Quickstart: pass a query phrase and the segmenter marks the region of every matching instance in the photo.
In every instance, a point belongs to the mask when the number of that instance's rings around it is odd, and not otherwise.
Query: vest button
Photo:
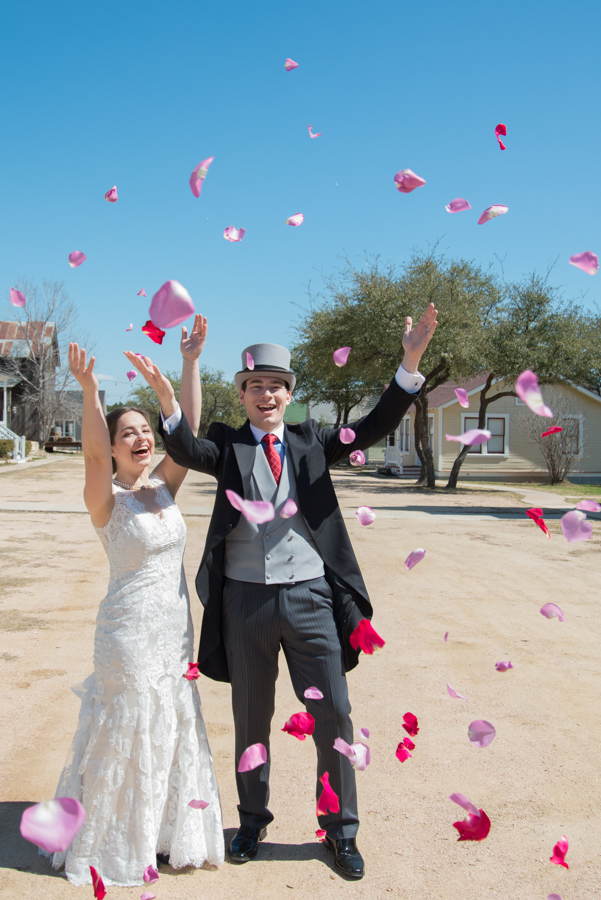
[[[294,555],[292,555],[288,558],[287,562],[291,562],[294,558]]]
[[[269,540],[270,539],[270,535],[265,535],[265,540]]]
[[[269,575],[268,573],[266,576],[266,579],[270,579],[271,577],[270,573]]]
[[[271,555],[267,555],[266,558],[266,560],[270,560],[271,559]]]

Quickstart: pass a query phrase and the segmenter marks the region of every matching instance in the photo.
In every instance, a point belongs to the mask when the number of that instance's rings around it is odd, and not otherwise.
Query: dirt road
[[[298,707],[282,657],[272,744],[272,809],[276,818],[255,862],[239,867],[226,863],[220,869],[175,873],[166,866],[153,890],[161,900],[209,897],[213,900],[349,897],[462,900],[466,897],[543,900],[553,891],[567,900],[592,900],[601,896],[601,793],[599,784],[601,733],[601,618],[599,608],[600,522],[589,543],[566,544],[556,518],[550,517],[551,541],[524,516],[520,494],[467,493],[430,495],[359,473],[339,472],[335,477],[347,523],[375,608],[374,627],[386,640],[386,648],[363,660],[349,676],[354,724],[370,728],[371,766],[357,776],[362,824],[357,841],[366,861],[367,877],[357,884],[338,877],[329,852],[315,839],[314,748],[278,730]],[[0,895],[3,900],[50,900],[92,896],[92,888],[72,888],[18,833],[21,812],[28,804],[52,797],[77,720],[78,700],[69,689],[90,674],[95,614],[109,575],[106,557],[82,506],[83,466],[75,457],[27,471],[16,469],[0,476],[0,674],[2,681],[0,765]],[[233,760],[233,730],[228,686],[202,679],[199,685],[221,791],[227,841],[237,824]],[[464,815],[447,797],[458,790],[485,810],[493,825],[483,843],[458,843],[452,823]],[[209,521],[206,515],[188,515],[186,567],[197,634],[201,615],[192,584]],[[191,472],[179,499],[184,513],[209,511],[214,491],[211,481]],[[412,759],[400,765],[395,756],[404,712],[416,713],[421,727]],[[494,723],[498,737],[485,749],[474,749],[467,737],[468,723],[481,717]],[[569,838],[569,872],[548,862],[554,844],[564,834]],[[377,521],[363,529],[352,517],[353,508],[365,503],[377,509]],[[539,607],[551,599],[565,612],[565,623],[541,617]],[[401,563],[417,546],[427,548],[426,558],[409,574]],[[108,897],[139,897],[143,889],[112,889]],[[516,668],[505,673],[495,671],[496,660],[511,660]],[[447,681],[469,700],[450,699]]]

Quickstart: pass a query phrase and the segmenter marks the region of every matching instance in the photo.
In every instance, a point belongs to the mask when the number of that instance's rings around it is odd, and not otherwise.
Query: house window
[[[396,446],[396,437],[395,432],[393,432],[388,435],[387,446],[392,447]]]
[[[478,428],[478,417],[469,417],[465,416],[464,419],[464,424],[463,433],[469,430]],[[468,449],[468,454],[482,454],[482,445],[473,445]]]
[[[493,434],[487,443],[486,449],[488,455],[495,454],[503,454],[505,446],[505,419],[500,417],[487,417],[487,429]]]
[[[476,445],[469,448],[468,454],[493,455],[506,456],[509,454],[508,441],[508,414],[502,415],[492,415],[486,417],[485,429],[491,432],[491,438],[486,442],[480,445]],[[462,415],[463,427],[462,432],[478,428],[478,417]]]
[[[61,437],[75,437],[75,426],[76,424],[74,420],[56,420],[54,424],[54,428],[61,428]]]
[[[411,421],[409,415],[402,420],[399,431],[399,443],[401,452],[406,453],[410,453],[410,427]]]
[[[581,433],[582,423],[580,417],[576,416],[564,416],[561,421],[566,441],[566,450],[569,455],[582,456],[582,446]]]

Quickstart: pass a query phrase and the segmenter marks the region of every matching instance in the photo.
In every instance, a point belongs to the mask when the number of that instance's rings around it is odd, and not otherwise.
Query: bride
[[[106,884],[127,886],[142,885],[144,869],[167,859],[174,868],[224,862],[224,845],[219,795],[196,682],[184,677],[193,658],[193,630],[182,560],[187,530],[174,498],[188,471],[166,456],[150,474],[155,442],[147,412],[127,406],[111,411],[105,419],[99,400],[93,356],[86,367],[86,351],[71,343],[69,351],[70,370],[83,389],[82,439],[85,464],[84,498],[94,526],[110,560],[110,580],[107,595],[99,605],[94,650],[94,671],[80,687],[81,712],[68,763],[60,779],[57,795],[78,798],[87,813],[84,824],[66,852],[53,854],[52,865],[58,869],[64,864],[68,881],[78,885],[91,883],[90,866],[94,866]],[[202,409],[198,361],[207,333],[206,319],[197,315],[190,338],[183,327],[181,346],[183,361],[180,404],[194,431],[198,429]],[[193,799],[209,803],[204,810],[188,806]]]

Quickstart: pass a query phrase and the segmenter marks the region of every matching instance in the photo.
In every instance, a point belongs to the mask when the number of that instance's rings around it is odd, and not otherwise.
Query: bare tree
[[[17,287],[27,297],[25,307],[15,307],[9,304],[10,318],[18,325],[14,343],[18,349],[11,357],[2,359],[4,372],[18,379],[21,397],[26,406],[29,422],[29,430],[37,441],[47,440],[51,428],[57,418],[75,418],[75,408],[68,392],[78,387],[68,371],[68,342],[76,340],[85,344],[90,355],[93,349],[85,335],[77,332],[77,311],[64,286],[64,282],[44,279],[41,288],[33,281],[22,279],[17,282]]]
[[[581,415],[576,410],[570,397],[564,393],[546,391],[545,399],[555,414],[552,419],[542,418],[527,410],[519,417],[518,427],[522,434],[537,445],[546,463],[550,484],[562,483],[570,472],[576,460],[582,456],[584,449],[582,445]],[[560,432],[543,437],[541,436],[553,426],[558,426],[562,428]]]

